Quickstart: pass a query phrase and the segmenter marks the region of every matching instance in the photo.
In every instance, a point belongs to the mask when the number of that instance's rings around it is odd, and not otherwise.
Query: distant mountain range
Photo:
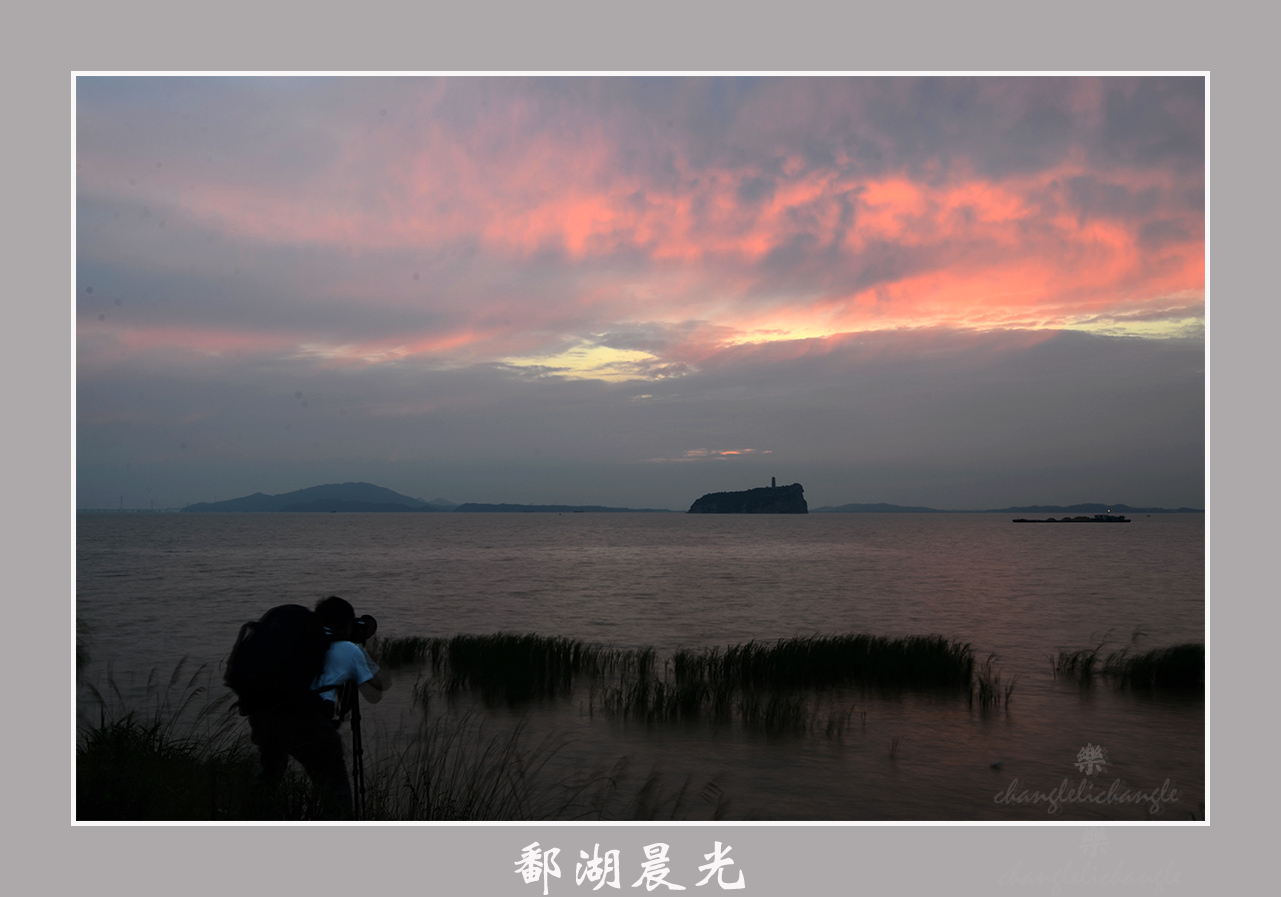
[[[640,509],[585,505],[560,505],[456,503],[440,498],[428,501],[404,495],[386,488],[363,482],[321,485],[276,495],[258,493],[226,501],[197,503],[181,509],[185,512],[451,512],[601,513],[605,512],[672,513],[666,509]],[[1034,514],[1103,513],[1110,511],[1119,514],[1160,513],[1204,513],[1201,509],[1136,508],[1125,505],[1089,503],[1066,506],[1043,505],[988,509],[984,512]],[[925,507],[877,503],[828,506],[812,509],[810,513],[975,513],[943,510]]]
[[[1182,507],[1175,509],[1148,507],[1133,507],[1122,504],[1085,503],[1068,506],[1041,505],[1012,507],[996,509],[978,509],[967,511],[957,511],[915,506],[903,506],[881,503],[869,504],[850,504],[834,507],[828,506],[812,509],[811,513],[1106,513],[1110,511],[1117,514],[1158,513],[1204,513],[1203,509]]]
[[[440,498],[428,501],[403,495],[386,488],[363,482],[323,485],[276,495],[258,493],[226,501],[198,503],[182,508],[184,512],[474,512],[549,512],[568,513],[609,512],[668,512],[664,509],[637,509],[594,506],[497,504],[469,503],[459,504]]]
[[[367,483],[344,483],[323,485],[276,495],[260,493],[220,502],[197,503],[183,508],[183,512],[437,512],[454,510],[457,504],[441,499],[427,501],[403,495],[386,488]]]
[[[638,513],[673,513],[666,509],[640,509],[598,506],[538,505],[465,503],[455,507],[454,512],[502,512],[583,513],[621,512]]]

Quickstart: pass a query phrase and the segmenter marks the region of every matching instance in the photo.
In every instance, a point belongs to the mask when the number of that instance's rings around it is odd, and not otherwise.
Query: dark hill
[[[403,495],[386,488],[367,483],[344,483],[317,486],[278,495],[258,493],[226,501],[194,504],[181,509],[186,512],[273,512],[296,511],[327,512],[333,511],[433,511],[438,509],[421,500]]]
[[[726,514],[733,513],[756,514],[808,514],[808,507],[803,495],[803,487],[797,483],[786,486],[763,487],[737,492],[710,493],[701,497],[692,504],[687,513],[705,513]]]
[[[329,499],[321,499],[313,501],[288,505],[279,509],[283,512],[361,512],[369,513],[384,512],[438,512],[442,509],[428,505],[413,507],[395,502],[369,502]]]

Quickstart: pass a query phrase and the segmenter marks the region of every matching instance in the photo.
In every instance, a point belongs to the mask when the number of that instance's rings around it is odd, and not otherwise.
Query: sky
[[[1091,502],[1200,509],[1205,503],[1205,83],[1202,77],[82,77],[76,78],[74,312],[77,507],[167,507],[361,480],[424,499],[685,509],[703,493],[801,482],[810,507],[872,501],[955,509]]]

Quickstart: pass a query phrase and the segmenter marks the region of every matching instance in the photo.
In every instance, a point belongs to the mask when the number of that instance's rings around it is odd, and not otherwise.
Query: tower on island
[[[776,479],[775,477],[771,477],[771,488],[775,488],[776,486]]]

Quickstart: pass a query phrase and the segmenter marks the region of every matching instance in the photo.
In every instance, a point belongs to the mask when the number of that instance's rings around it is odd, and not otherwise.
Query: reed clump
[[[564,638],[500,633],[492,636],[456,636],[447,643],[444,658],[447,662],[447,691],[477,687],[487,699],[526,700],[530,698],[552,696],[571,687],[574,675],[591,663],[592,647],[581,642]]]
[[[969,688],[975,663],[971,646],[937,636],[913,636],[895,639],[863,634],[782,639],[769,643],[755,641],[701,652],[679,651],[673,656],[673,672],[677,681],[700,679],[714,689],[723,684],[743,689],[768,688],[825,688],[852,685],[916,688]]]
[[[1114,681],[1118,687],[1173,689],[1192,689],[1204,687],[1205,660],[1204,644],[1184,643],[1162,648],[1154,649],[1138,655],[1130,655],[1125,650],[1109,657],[1104,666],[1104,674]]]
[[[1073,652],[1061,652],[1054,657],[1052,665],[1055,677],[1062,677],[1074,679],[1083,687],[1089,687],[1101,669],[1100,650],[1102,646],[1090,649],[1083,649]]]
[[[1120,688],[1192,689],[1204,687],[1205,658],[1203,643],[1183,643],[1132,654],[1132,648],[1142,634],[1137,632],[1128,646],[1103,655],[1106,642],[1094,648],[1070,652],[1061,652],[1052,659],[1055,674],[1074,678],[1083,687],[1088,687],[1100,676]]]
[[[634,719],[649,723],[696,719],[705,715],[709,696],[707,686],[700,682],[675,682],[657,679],[647,674],[624,672],[617,683],[605,688],[601,700],[601,705],[606,711],[624,719]]]
[[[773,691],[762,692],[748,691],[743,694],[739,706],[742,722],[746,727],[768,733],[804,733],[817,726],[817,718],[808,695],[803,694]]]
[[[994,652],[978,667],[969,696],[970,707],[977,705],[980,711],[987,711],[1008,708],[1014,690],[1017,677],[1005,684],[1002,680],[1002,672],[995,664],[997,656]]]
[[[829,689],[847,687],[941,689],[970,694],[976,669],[972,646],[935,635],[893,638],[861,634],[801,637],[700,649],[679,648],[659,666],[653,647],[619,649],[566,638],[500,633],[433,638],[411,637],[380,640],[375,647],[380,661],[390,666],[420,665],[430,672],[415,691],[423,702],[434,692],[452,694],[464,689],[476,689],[486,701],[522,701],[569,696],[578,685],[590,688],[589,713],[600,709],[624,719],[653,723],[701,719],[724,723],[737,719],[746,726],[769,731],[824,731],[834,737],[848,725],[848,716],[829,714],[825,723],[811,694]],[[1008,702],[1012,684],[1004,687],[999,699]]]
[[[401,637],[379,640],[374,647],[378,660],[392,668],[413,665],[429,667],[432,687],[447,694],[470,688],[480,691],[485,700],[521,701],[565,696],[577,685],[619,675],[651,676],[657,659],[653,647],[626,649],[596,645],[574,639],[526,634],[499,633],[488,635],[462,634],[447,638]],[[422,689],[425,696],[431,689]]]
[[[664,677],[625,675],[604,688],[603,709],[624,718],[655,722],[704,718],[720,724],[737,719],[746,727],[769,732],[819,732],[837,738],[849,724],[853,711],[822,714],[814,693],[839,687],[931,688],[969,692],[975,669],[972,647],[937,636],[920,636],[895,639],[853,634],[844,636],[795,638],[699,650],[679,649],[664,665]],[[1007,703],[1012,684],[1002,693]]]
[[[387,638],[375,636],[370,645],[370,652],[380,663],[394,669],[410,666],[420,665],[430,660],[436,647],[443,640],[418,636],[396,637]]]
[[[913,636],[895,639],[863,634],[848,635],[784,639],[699,650],[679,649],[664,663],[664,679],[669,672],[675,683],[704,682],[713,693],[723,686],[738,688],[824,688],[848,685],[919,688],[969,688],[975,668],[972,646],[937,636]],[[428,665],[447,690],[471,687],[501,693],[517,699],[562,693],[576,681],[622,676],[645,679],[656,675],[656,653],[652,647],[625,649],[594,645],[568,638],[502,633],[490,635],[458,635],[448,639],[413,637],[380,639],[374,648],[380,661],[391,667],[415,664]]]
[[[83,820],[194,820],[243,818],[248,799],[247,786],[257,768],[257,753],[243,733],[230,693],[210,694],[210,673],[204,665],[187,675],[185,658],[178,663],[165,685],[154,669],[149,675],[141,708],[128,708],[110,669],[106,675],[105,694],[92,684],[85,685],[96,706],[97,722],[85,721],[80,724],[76,746],[77,818]]]

